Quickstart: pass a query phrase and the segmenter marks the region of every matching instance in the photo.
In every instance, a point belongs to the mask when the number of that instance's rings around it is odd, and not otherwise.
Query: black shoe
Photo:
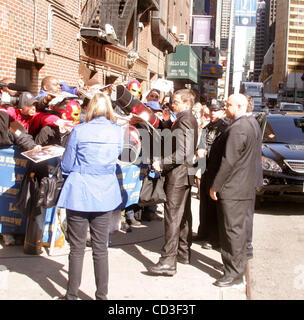
[[[133,217],[126,218],[126,222],[130,225],[135,226],[139,226],[142,224],[138,221],[132,216]]]
[[[243,276],[241,275],[235,277],[229,276],[225,276],[224,274],[224,276],[213,283],[215,286],[222,287],[228,287],[233,285],[240,284],[243,282]]]
[[[218,249],[219,248],[219,244],[217,243],[213,243],[208,241],[204,241],[201,246],[203,248],[209,250],[213,249],[214,250]]]
[[[182,264],[190,264],[190,259],[188,258],[184,258],[179,256],[178,255],[176,259],[177,261],[178,262]]]
[[[163,264],[159,262],[157,264],[149,268],[148,269],[149,272],[153,274],[160,275],[168,276],[172,276],[176,274],[176,268],[177,267],[166,264]]]

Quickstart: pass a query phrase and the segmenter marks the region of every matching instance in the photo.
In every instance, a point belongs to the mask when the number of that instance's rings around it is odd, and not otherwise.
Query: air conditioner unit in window
[[[187,35],[184,33],[182,33],[178,35],[179,42],[181,42],[182,43],[187,41]]]

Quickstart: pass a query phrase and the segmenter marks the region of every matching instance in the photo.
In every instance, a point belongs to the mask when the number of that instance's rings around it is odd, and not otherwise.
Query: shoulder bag
[[[41,179],[41,181],[39,191],[37,197],[37,201],[36,206],[40,206],[46,208],[51,208],[56,206],[62,187],[64,183],[64,179],[62,175],[61,167],[59,163],[56,167],[52,176],[50,177],[45,177]]]

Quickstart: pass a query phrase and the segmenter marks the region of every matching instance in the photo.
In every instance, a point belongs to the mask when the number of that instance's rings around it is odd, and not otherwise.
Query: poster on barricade
[[[14,200],[21,186],[21,182],[31,160],[24,158],[16,147],[0,148],[0,225],[0,234],[26,234],[26,217],[18,212],[14,207]],[[43,238],[42,242],[47,246],[52,233],[55,216],[54,212],[56,208],[50,208],[46,210],[46,214]],[[55,158],[48,160],[48,166],[49,174],[51,175],[55,168],[58,162],[58,158]],[[57,229],[56,242],[62,244],[62,233],[60,229]]]
[[[140,165],[131,164],[121,165],[117,165],[116,173],[120,185],[122,197],[122,203],[119,209],[122,210],[130,205],[138,203],[140,191],[142,186],[142,182],[144,177],[148,170],[148,165],[138,164]]]
[[[27,169],[30,160],[23,157],[17,149],[13,147],[0,149],[0,233],[7,234],[25,234],[26,224],[26,218],[14,209],[14,200],[20,188],[23,177]]]

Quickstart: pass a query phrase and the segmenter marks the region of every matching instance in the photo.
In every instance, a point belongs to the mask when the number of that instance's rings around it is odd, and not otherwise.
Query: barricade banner
[[[0,233],[7,234],[25,234],[26,224],[26,220],[24,216],[16,211],[13,204],[16,196],[20,188],[22,180],[30,161],[23,157],[17,149],[12,147],[0,149]]]
[[[122,203],[119,209],[122,210],[130,205],[138,203],[143,180],[148,170],[148,165],[141,164],[139,165],[130,164],[126,165],[119,165],[118,163],[117,167],[116,172],[121,189],[122,199]]]
[[[21,155],[18,149],[13,147],[0,149],[0,233],[5,234],[25,234],[26,230],[26,218],[15,209],[13,205],[15,197],[19,190],[21,185],[22,179],[29,165],[30,161]],[[118,210],[122,210],[127,207],[138,202],[143,179],[148,170],[148,166],[143,164],[137,165],[132,164],[126,165],[117,164],[116,173],[120,184],[123,201]],[[58,208],[50,208],[46,210],[45,228],[42,242],[48,245],[52,232],[55,219],[55,213],[59,209]],[[58,158],[48,159],[49,174],[52,174],[58,162]],[[63,235],[60,230],[57,230],[56,241]]]

